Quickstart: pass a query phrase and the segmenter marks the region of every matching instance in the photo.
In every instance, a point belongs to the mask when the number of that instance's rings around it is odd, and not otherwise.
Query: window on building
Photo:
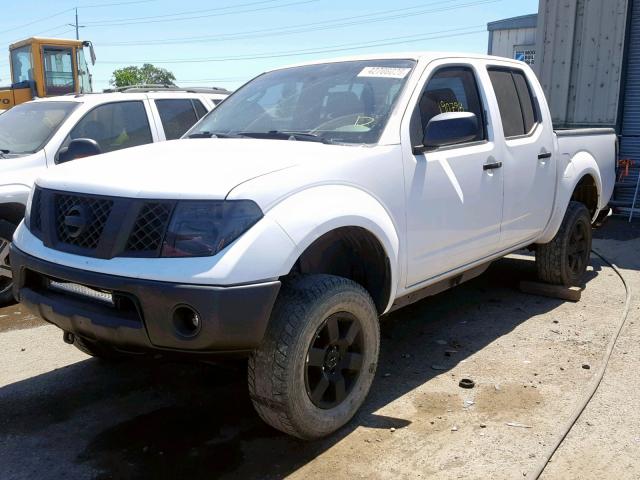
[[[523,71],[498,68],[493,68],[488,71],[498,103],[504,132],[506,138],[516,137],[530,133],[537,123],[536,113],[533,96]]]
[[[89,112],[77,123],[63,144],[64,148],[71,140],[79,138],[89,138],[95,140],[99,145],[103,153],[150,143],[153,141],[145,107],[141,101],[126,101],[100,105]]]

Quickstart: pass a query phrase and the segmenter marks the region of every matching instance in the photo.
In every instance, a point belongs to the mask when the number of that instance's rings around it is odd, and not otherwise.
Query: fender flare
[[[15,203],[21,204],[26,207],[27,205],[29,196],[31,191],[31,187],[23,184],[19,184],[12,184],[4,185],[0,186],[0,197],[1,199],[0,204]]]
[[[21,184],[11,184],[0,186],[0,220],[4,219],[16,224],[20,223],[23,217],[27,207],[31,188]]]
[[[388,212],[380,201],[370,194],[356,187],[348,185],[327,185],[313,187],[293,194],[276,205],[266,213],[266,217],[276,222],[291,239],[297,250],[286,262],[283,268],[287,273],[292,269],[298,259],[309,246],[320,237],[338,228],[345,227],[359,227],[365,229],[378,239],[389,261],[390,269],[390,295],[385,313],[390,307],[396,294],[398,282],[402,273],[400,269],[400,241],[397,228]]]
[[[597,209],[599,211],[604,206],[600,205],[602,197],[602,179],[598,165],[594,157],[587,152],[582,151],[577,153],[567,161],[564,171],[560,172],[554,205],[550,219],[543,233],[536,242],[540,244],[548,243],[553,239],[560,227],[572,195],[577,185],[585,176],[590,175],[594,180],[598,196]],[[595,220],[598,211],[591,220]]]

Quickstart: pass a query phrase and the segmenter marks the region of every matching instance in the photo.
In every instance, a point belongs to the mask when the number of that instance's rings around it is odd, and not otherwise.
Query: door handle
[[[540,160],[547,159],[551,158],[552,154],[553,153],[549,152],[547,153],[541,153],[538,155],[538,159]]]
[[[492,162],[483,164],[483,170],[490,170],[497,169],[502,167],[502,162],[498,161],[494,161],[496,162]]]

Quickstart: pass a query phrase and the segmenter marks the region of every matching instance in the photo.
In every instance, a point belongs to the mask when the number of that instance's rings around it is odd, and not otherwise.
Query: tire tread
[[[569,286],[570,282],[563,270],[564,254],[565,247],[564,243],[568,241],[568,237],[570,229],[580,216],[585,215],[590,219],[588,211],[585,205],[576,201],[571,201],[568,206],[560,228],[550,243],[538,245],[536,251],[536,266],[539,279],[546,283]]]

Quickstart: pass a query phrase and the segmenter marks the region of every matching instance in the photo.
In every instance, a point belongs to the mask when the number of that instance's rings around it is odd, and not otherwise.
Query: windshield
[[[25,103],[14,107],[0,116],[0,152],[4,154],[29,154],[40,150],[57,130],[63,121],[80,104],[77,102],[41,102]]]
[[[397,98],[415,63],[410,60],[365,60],[303,66],[274,71],[261,75],[244,86],[217,107],[187,133],[184,137],[213,136],[243,136],[263,138],[306,140],[320,140],[329,143],[377,143]]]

